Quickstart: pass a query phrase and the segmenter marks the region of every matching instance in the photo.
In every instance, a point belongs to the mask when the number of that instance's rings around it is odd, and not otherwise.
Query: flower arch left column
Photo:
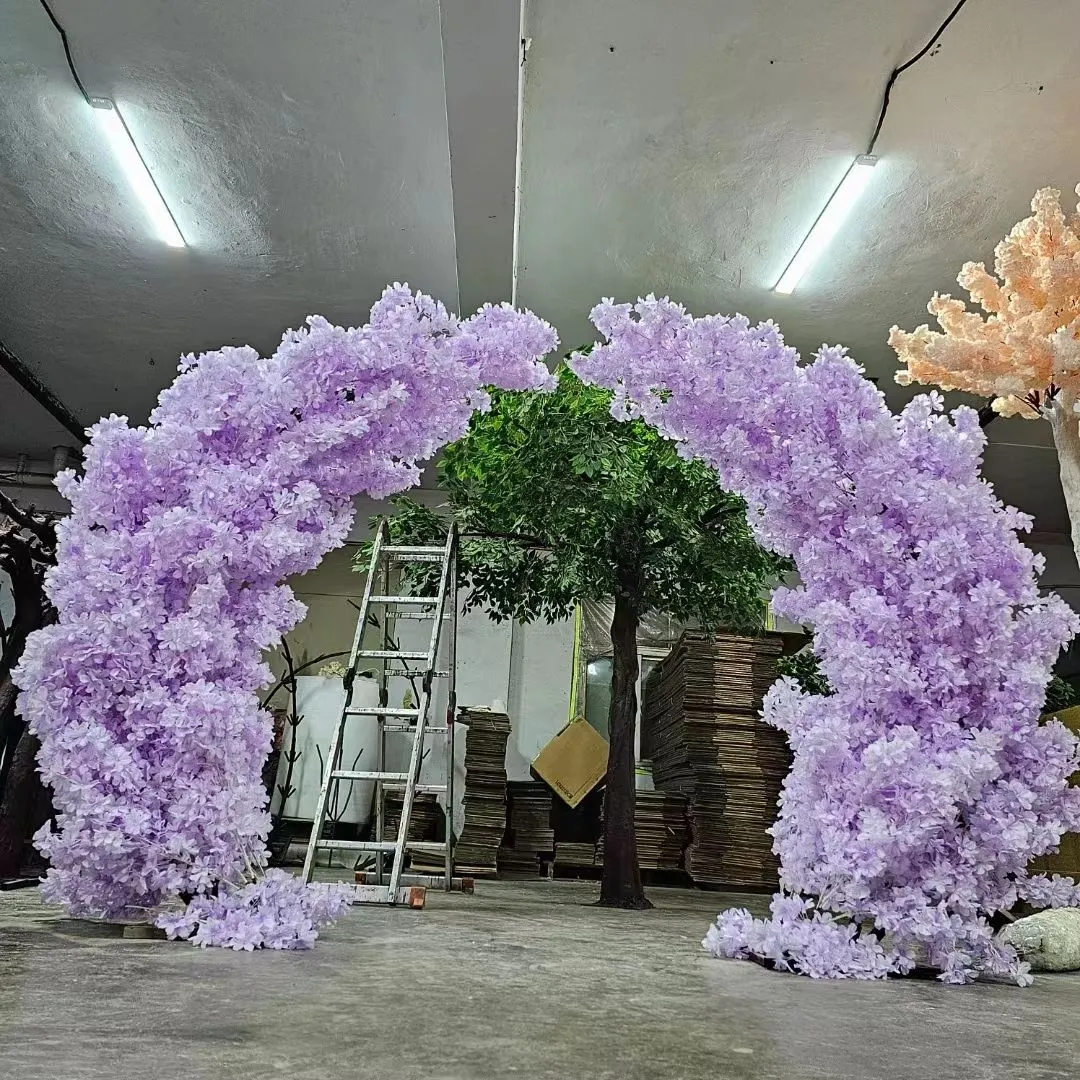
[[[268,819],[260,776],[271,734],[254,692],[269,678],[261,653],[301,620],[305,610],[281,579],[310,569],[347,538],[357,493],[380,498],[417,484],[420,462],[465,432],[472,410],[489,405],[483,387],[543,388],[552,380],[541,358],[558,344],[552,327],[530,313],[489,305],[462,322],[433,300],[396,284],[385,291],[364,327],[345,329],[313,316],[302,331],[289,331],[271,357],[244,346],[187,357],[144,428],[113,415],[93,427],[82,479],[66,473],[58,484],[73,508],[59,528],[58,562],[46,584],[60,621],[32,636],[17,675],[23,711],[42,743],[38,765],[56,800],[57,828],[40,832],[36,843],[51,861],[44,894],[76,914],[125,919],[157,910],[170,896],[205,897],[222,886],[238,888],[264,865]]]

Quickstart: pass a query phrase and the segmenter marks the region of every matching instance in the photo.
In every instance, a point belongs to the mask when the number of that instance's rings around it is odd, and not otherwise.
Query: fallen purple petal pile
[[[183,912],[160,914],[155,923],[175,939],[186,939],[198,946],[221,946],[243,951],[259,949],[295,950],[311,948],[316,940],[318,927],[336,921],[349,905],[354,891],[350,886],[316,883],[306,885],[298,878],[282,870],[270,869],[259,880],[237,888],[223,886],[216,896],[201,895],[194,898]]]

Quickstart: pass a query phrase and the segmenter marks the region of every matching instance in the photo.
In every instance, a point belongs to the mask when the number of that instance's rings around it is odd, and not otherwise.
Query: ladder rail
[[[458,533],[457,522],[452,522],[450,531],[449,574],[449,632],[447,640],[447,660],[448,682],[446,717],[446,765],[445,824],[446,836],[445,859],[445,891],[453,890],[454,848],[455,842],[455,732],[454,725],[456,710],[456,657],[459,603],[458,590],[458,568],[460,537]]]
[[[324,768],[320,790],[312,826],[312,832],[305,858],[302,875],[304,882],[311,882],[314,872],[316,856],[324,825],[331,791],[335,784],[334,772],[341,752],[345,722],[352,699],[356,664],[366,626],[373,588],[374,569],[378,566],[385,537],[388,531],[383,520],[377,531],[350,654],[349,665],[345,678],[345,702],[332,736]]]
[[[328,749],[303,870],[303,881],[312,881],[318,851],[336,848],[374,854],[376,886],[360,888],[356,902],[401,903],[410,895],[409,904],[416,907],[416,897],[401,887],[407,852],[422,851],[445,856],[445,888],[453,889],[454,805],[454,715],[456,704],[457,563],[459,536],[456,523],[450,524],[442,547],[396,546],[391,541],[388,519],[381,519],[376,531],[344,682],[345,698]],[[322,836],[336,784],[372,780],[375,806],[374,837],[368,841],[335,841]],[[409,830],[417,792],[426,790],[445,796],[446,841],[441,842],[409,841]],[[343,751],[345,725],[350,718],[372,715],[376,724],[376,761],[373,769],[346,768],[340,760]],[[437,595],[417,597],[405,593],[394,564],[421,560],[441,564]],[[409,609],[413,618],[429,618],[432,624],[426,652],[401,649],[394,634],[399,608]],[[379,706],[368,709],[352,704],[358,662],[369,658],[378,661]],[[446,734],[446,784],[420,784],[427,736]],[[415,708],[389,706],[389,678],[399,676],[393,661],[405,669],[399,673],[408,679],[422,678],[421,689],[413,683],[416,699]],[[408,771],[387,771],[387,734],[404,731],[412,735]],[[386,794],[395,789],[403,792],[397,835],[391,841],[386,838]],[[435,678],[448,679],[446,725],[432,724]],[[381,647],[364,649],[364,639],[373,606],[383,610]],[[437,669],[443,642],[447,655],[446,671]],[[423,667],[409,668],[409,659],[421,660]],[[391,857],[388,882],[383,857]]]
[[[380,845],[385,841],[385,793],[382,785],[376,782],[372,791],[375,803],[376,839]],[[373,580],[377,579],[380,584],[380,594],[385,595],[392,593],[392,559],[385,554],[378,567],[368,576]],[[385,725],[377,722],[376,733],[376,769],[385,771],[387,746]],[[379,666],[379,701],[381,706],[389,706],[389,661],[382,659]],[[382,639],[379,645],[385,645],[393,640],[390,623],[390,610],[383,608]],[[384,883],[384,863],[383,854],[380,850],[375,856],[376,880],[381,887]],[[389,525],[384,517],[378,526],[389,538]],[[396,622],[392,630],[396,630]]]
[[[431,673],[437,667],[442,621],[451,580],[450,577],[456,540],[456,528],[452,524],[448,532],[438,594],[428,648],[420,708],[410,756],[409,777],[405,788],[398,831],[399,844],[394,854],[389,884],[391,895],[395,894],[404,866],[405,846],[411,815],[412,806],[422,761],[424,734],[431,705],[433,681]]]

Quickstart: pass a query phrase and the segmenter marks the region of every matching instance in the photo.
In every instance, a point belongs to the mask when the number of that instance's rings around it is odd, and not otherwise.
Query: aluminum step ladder
[[[303,869],[303,881],[311,882],[318,850],[340,850],[375,855],[375,883],[367,883],[371,875],[358,873],[354,902],[423,907],[427,885],[440,882],[448,891],[456,886],[453,874],[455,661],[457,609],[457,526],[451,524],[443,547],[392,545],[386,518],[378,526],[345,679],[346,700],[332,736]],[[373,840],[349,841],[322,837],[331,800],[338,784],[355,781],[374,781],[375,835]],[[341,755],[345,725],[361,717],[374,718],[377,724],[377,757],[375,770],[342,769]],[[410,841],[409,828],[415,795],[421,791],[445,795],[446,842]],[[364,634],[376,610],[383,612],[378,624],[386,646],[397,645],[390,631],[398,620],[432,621],[427,651],[364,647]],[[428,736],[446,739],[447,772],[445,785],[419,784],[419,777]],[[401,592],[401,566],[413,563],[431,563],[438,582],[436,595],[414,595]],[[352,706],[353,685],[358,670],[367,661],[377,661],[380,689],[379,706]],[[443,855],[445,871],[443,879],[425,876],[422,883],[411,884],[403,871],[408,851]],[[415,707],[389,706],[389,680],[395,676],[421,680]],[[388,735],[411,735],[409,765],[403,773],[385,769]],[[404,791],[396,839],[385,840],[385,802],[389,791]],[[444,725],[430,723],[434,679],[448,679],[447,710]],[[445,640],[444,668],[439,670],[440,644]],[[383,864],[387,855],[391,858],[388,878]]]

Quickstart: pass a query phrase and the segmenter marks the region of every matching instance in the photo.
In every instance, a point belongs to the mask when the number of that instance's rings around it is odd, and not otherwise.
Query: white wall
[[[483,612],[473,611],[459,618],[457,645],[457,706],[490,707],[494,701],[504,701],[512,723],[506,756],[507,776],[512,780],[529,778],[529,765],[543,746],[564,726],[569,717],[573,646],[573,622],[568,620],[551,625],[541,623],[528,625],[492,622]],[[432,741],[421,771],[421,782],[444,784],[446,773],[445,743],[436,737]],[[455,819],[460,829],[464,783],[464,754],[468,731],[458,726],[455,733]],[[398,643],[404,650],[425,650],[431,624],[410,622],[399,624]],[[440,723],[446,711],[446,680],[436,680],[431,718]],[[387,760],[388,769],[405,768],[409,736],[400,734],[398,755]],[[410,688],[407,679],[391,679],[390,704],[400,704]]]
[[[572,619],[549,624],[540,622],[525,625],[515,624],[512,629],[507,706],[511,717],[512,731],[507,754],[508,779],[528,779],[530,763],[547,743],[568,721],[573,670],[574,628]]]

